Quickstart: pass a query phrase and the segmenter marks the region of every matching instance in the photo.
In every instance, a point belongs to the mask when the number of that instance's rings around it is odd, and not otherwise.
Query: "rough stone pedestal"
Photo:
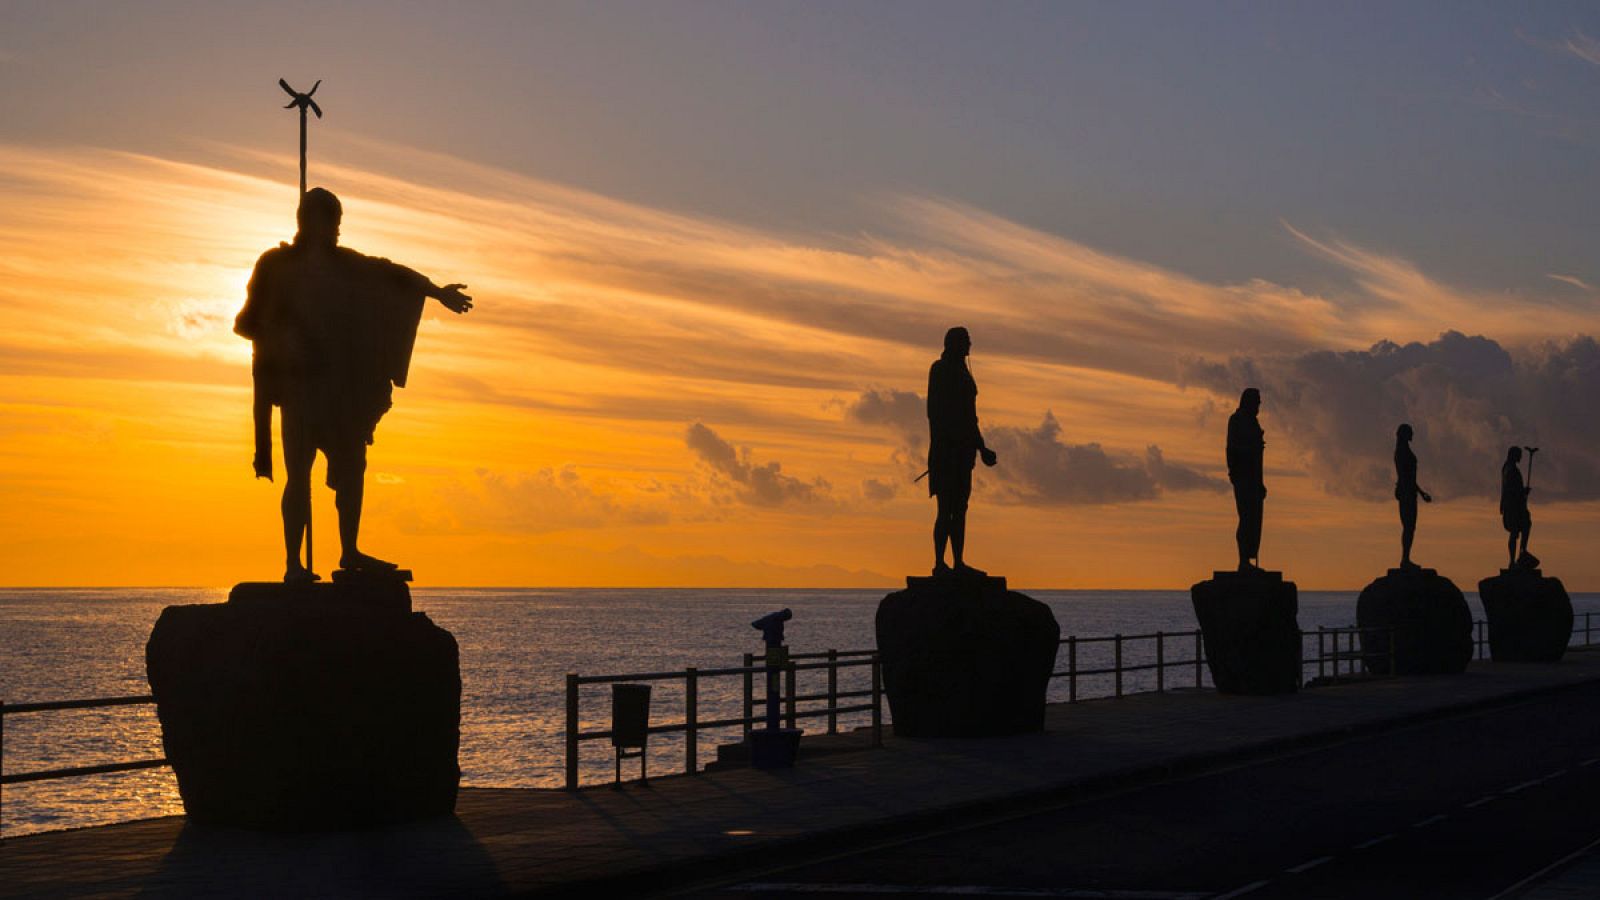
[[[356,579],[333,584],[244,583],[234,588],[227,603],[166,607],[147,643],[147,671],[163,732],[163,740],[188,816],[196,822],[283,831],[314,831],[364,827],[452,814],[460,777],[457,759],[461,689],[457,645],[453,636],[410,608],[410,593],[403,580]]]
[[[1364,667],[1371,674],[1440,674],[1457,674],[1465,670],[1473,655],[1472,615],[1462,593],[1450,580],[1427,568],[1396,568],[1369,584],[1359,595],[1356,621],[1362,630],[1361,639]],[[1390,660],[1391,640],[1389,629],[1393,629],[1392,645],[1394,660]]]
[[[1037,732],[1043,730],[1045,697],[1060,637],[1059,627],[1048,605],[1007,589],[1003,577],[948,575],[907,578],[908,589],[887,595],[876,612],[876,632],[895,735],[910,737],[972,737]]]
[[[1191,599],[1202,633],[1208,665],[1217,690],[1224,693],[1262,695],[1297,692],[1301,681],[1301,638],[1297,618],[1297,586],[1277,572],[1256,570],[1247,572],[1217,571],[1212,579],[1195,584],[1191,589]]]
[[[1558,662],[1566,652],[1571,635],[1574,619],[1572,604],[1562,582],[1555,577],[1544,577],[1539,569],[1520,568],[1502,569],[1500,575],[1479,581],[1479,594],[1487,614],[1489,643],[1492,657],[1496,662]]]

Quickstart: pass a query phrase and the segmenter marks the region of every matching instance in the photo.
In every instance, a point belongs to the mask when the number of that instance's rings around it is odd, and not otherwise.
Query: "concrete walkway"
[[[603,886],[638,893],[715,876],[732,868],[855,844],[915,827],[935,827],[1034,803],[1088,795],[1450,713],[1600,680],[1600,653],[1576,653],[1556,666],[1475,664],[1462,676],[1395,679],[1321,688],[1279,698],[1226,697],[1207,691],[1179,691],[1051,707],[1044,735],[982,740],[887,740],[884,749],[824,756],[782,773],[733,770],[579,791],[464,789],[456,819],[374,832],[312,836],[278,836],[186,826],[181,816],[0,840],[0,896],[414,896],[589,892]]]

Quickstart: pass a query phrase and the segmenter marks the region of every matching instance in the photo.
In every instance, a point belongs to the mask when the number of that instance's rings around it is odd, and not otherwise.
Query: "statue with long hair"
[[[1401,541],[1402,549],[1401,568],[1416,568],[1416,564],[1410,559],[1416,529],[1418,513],[1418,497],[1424,502],[1431,503],[1431,495],[1417,483],[1418,460],[1410,446],[1414,433],[1411,424],[1402,424],[1397,428],[1394,455],[1396,473],[1395,496],[1398,503],[1402,528]]]

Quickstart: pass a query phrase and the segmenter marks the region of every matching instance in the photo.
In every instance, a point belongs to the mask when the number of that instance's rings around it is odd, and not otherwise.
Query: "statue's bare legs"
[[[397,565],[360,552],[358,545],[358,535],[364,497],[364,479],[366,467],[365,443],[357,443],[329,456],[330,482],[334,487],[341,548],[340,567],[345,570],[371,572],[393,572]]]
[[[934,527],[934,540],[936,557],[935,574],[951,571],[944,561],[946,543],[950,545],[953,568],[960,571],[977,572],[964,562],[964,543],[968,498],[964,496],[946,498],[942,495],[936,495],[938,505]]]
[[[1520,531],[1514,531],[1510,533],[1508,540],[1509,563],[1507,568],[1516,568],[1519,558],[1518,552],[1519,534],[1521,556],[1526,556],[1531,529],[1531,522],[1524,525]]]
[[[1409,501],[1400,500],[1400,515],[1402,526],[1401,542],[1402,550],[1401,568],[1413,568],[1417,566],[1411,559],[1411,552],[1414,541],[1417,522],[1417,512],[1416,499]]]
[[[287,412],[283,416],[283,448],[285,460],[285,483],[281,503],[286,559],[284,581],[288,583],[307,583],[320,580],[320,576],[304,567],[301,556],[302,542],[310,512],[310,477],[316,449],[293,421],[293,415]]]
[[[340,485],[336,493],[336,507],[338,512],[341,547],[340,567],[347,570],[376,571],[391,571],[397,568],[396,564],[373,557],[360,551],[357,543],[364,493],[364,480],[360,473],[349,479],[349,483]]]

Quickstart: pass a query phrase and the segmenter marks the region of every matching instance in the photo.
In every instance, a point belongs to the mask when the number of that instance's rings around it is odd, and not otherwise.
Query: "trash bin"
[[[615,775],[617,784],[621,779],[621,761],[626,758],[639,758],[641,766],[641,781],[646,780],[646,758],[648,735],[651,686],[647,684],[620,684],[613,684],[612,699],[612,744],[615,754]]]

